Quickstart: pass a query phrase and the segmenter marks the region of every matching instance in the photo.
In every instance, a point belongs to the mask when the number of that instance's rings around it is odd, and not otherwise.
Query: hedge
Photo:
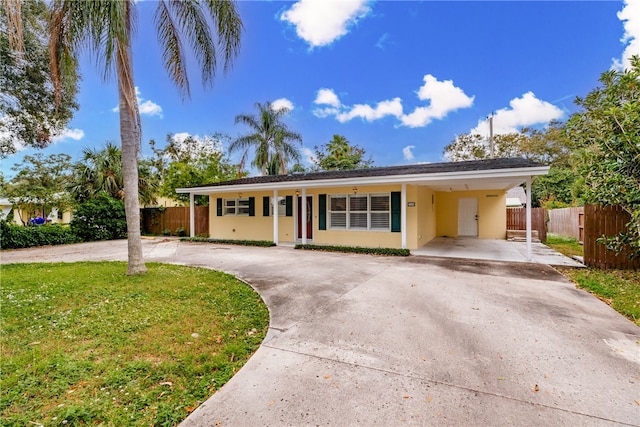
[[[410,256],[410,249],[386,248],[355,247],[345,246],[315,245],[308,244],[295,244],[295,249],[335,252],[352,253],[389,256]]]
[[[217,239],[198,237],[184,237],[180,239],[181,241],[202,242],[209,243],[226,244],[241,245],[246,246],[269,247],[276,246],[273,241],[255,240],[243,240],[221,239]]]
[[[39,246],[56,245],[74,243],[79,241],[76,235],[71,231],[69,227],[56,224],[52,224],[36,226],[22,226],[11,224],[6,221],[0,221],[0,249],[13,249]]]

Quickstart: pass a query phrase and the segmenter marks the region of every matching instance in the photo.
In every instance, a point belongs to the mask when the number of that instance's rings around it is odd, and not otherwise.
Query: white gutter
[[[265,183],[222,185],[191,188],[176,188],[176,193],[210,194],[218,192],[251,191],[264,191],[276,188],[280,190],[305,188],[319,188],[361,185],[416,184],[426,184],[444,180],[452,181],[456,180],[522,178],[523,183],[528,177],[548,174],[549,166],[540,166],[528,168],[511,168],[477,171],[413,174],[376,176],[309,180],[301,179],[289,181],[277,181]],[[305,177],[301,173],[300,178]]]

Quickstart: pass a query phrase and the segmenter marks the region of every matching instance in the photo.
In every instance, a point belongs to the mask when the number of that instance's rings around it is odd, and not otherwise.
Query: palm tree
[[[290,109],[283,107],[275,110],[268,100],[264,105],[259,103],[255,104],[259,114],[241,114],[235,117],[235,123],[241,123],[250,127],[254,132],[240,137],[233,141],[229,148],[229,151],[244,150],[240,164],[241,171],[250,148],[254,147],[255,155],[253,165],[260,168],[263,176],[269,172],[269,164],[276,161],[279,166],[279,174],[287,174],[286,166],[289,160],[300,161],[301,156],[297,148],[289,142],[295,141],[302,142],[301,135],[290,130],[282,121],[282,117],[288,113]]]
[[[75,164],[73,174],[68,189],[76,201],[81,202],[94,197],[100,193],[105,193],[115,199],[124,200],[125,195],[122,165],[122,149],[109,141],[102,150],[86,148],[83,151],[83,157],[81,161]],[[139,201],[143,204],[150,204],[155,202],[156,181],[152,178],[150,169],[141,163],[138,168]]]
[[[142,254],[138,192],[138,155],[141,139],[141,126],[134,81],[131,45],[136,21],[134,0],[96,0],[90,1],[54,0],[52,4],[52,18],[50,36],[51,67],[56,99],[60,100],[62,77],[72,70],[79,52],[84,47],[104,61],[105,78],[115,71],[118,84],[120,124],[122,151],[122,171],[124,183],[124,195],[128,234],[128,275],[146,272]],[[182,1],[159,0],[155,14],[155,22],[163,52],[162,58],[169,75],[185,98],[189,98],[190,92],[183,41],[187,42],[193,50],[201,68],[203,83],[212,84],[217,67],[217,59],[221,54],[224,59],[224,71],[228,70],[238,53],[242,26],[235,4],[232,0],[204,0]]]

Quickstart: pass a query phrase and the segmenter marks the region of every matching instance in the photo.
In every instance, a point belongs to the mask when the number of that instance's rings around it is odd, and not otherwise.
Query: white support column
[[[407,205],[406,184],[402,184],[401,191],[401,239],[402,249],[407,249]]]
[[[189,193],[190,201],[190,237],[195,237],[195,197],[194,193]]]
[[[272,202],[273,210],[273,240],[276,245],[278,245],[279,241],[278,236],[279,232],[278,225],[279,227],[278,206],[278,190],[276,189],[273,193],[273,204]]]
[[[302,229],[302,244],[307,244],[307,215],[306,192],[306,188],[302,187],[301,200],[302,206],[301,213],[302,219],[298,222],[300,222]]]
[[[527,257],[527,261],[532,261],[532,235],[531,212],[531,176],[528,176],[526,180],[526,237]]]

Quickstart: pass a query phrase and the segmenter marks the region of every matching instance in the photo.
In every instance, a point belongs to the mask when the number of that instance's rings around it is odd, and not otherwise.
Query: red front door
[[[312,239],[313,226],[312,225],[312,196],[307,196],[306,199],[307,199],[306,214],[307,239]],[[297,205],[298,205],[297,211],[298,225],[297,229],[298,231],[298,238],[302,239],[302,197],[299,196]]]

